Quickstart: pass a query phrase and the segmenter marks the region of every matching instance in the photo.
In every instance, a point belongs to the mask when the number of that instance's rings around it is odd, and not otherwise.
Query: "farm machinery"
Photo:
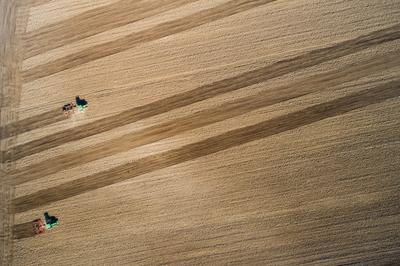
[[[33,221],[32,223],[33,231],[35,234],[36,235],[41,234],[45,232],[45,230],[49,230],[53,228],[59,224],[59,221],[57,217],[48,215],[48,212],[44,212],[45,222],[41,219],[40,218]]]
[[[64,105],[62,109],[65,116],[68,117],[75,113],[75,110],[78,109],[78,111],[82,112],[87,108],[88,104],[88,102],[84,99],[83,99],[78,96],[75,97],[75,102],[68,103]]]

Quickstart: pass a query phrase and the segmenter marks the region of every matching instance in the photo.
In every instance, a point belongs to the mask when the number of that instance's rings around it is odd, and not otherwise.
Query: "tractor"
[[[59,221],[57,217],[48,215],[48,211],[44,213],[45,221],[44,223],[42,219],[37,219],[32,222],[33,231],[35,235],[41,234],[45,232],[45,230],[49,230],[53,228],[59,224]]]
[[[65,117],[71,117],[75,112],[76,108],[81,112],[82,112],[87,108],[88,104],[88,102],[84,99],[83,99],[78,96],[76,96],[75,99],[75,103],[73,102],[65,104],[62,109]]]
[[[83,111],[86,107],[87,109],[88,103],[85,99],[82,99],[78,96],[77,95],[75,99],[76,103],[76,107],[77,106],[79,111]]]

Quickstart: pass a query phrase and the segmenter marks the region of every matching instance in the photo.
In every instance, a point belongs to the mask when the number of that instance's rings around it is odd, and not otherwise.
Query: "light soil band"
[[[259,69],[252,71],[230,78],[225,79],[182,93],[141,106],[127,110],[119,114],[108,117],[80,126],[65,130],[19,145],[15,147],[13,160],[17,160],[36,153],[59,146],[68,142],[77,140],[107,131],[128,124],[201,101],[226,93],[259,83],[312,66],[347,55],[352,54],[377,45],[395,40],[400,39],[400,23],[392,27],[370,33],[357,38],[338,43],[332,46],[311,51],[289,59],[280,61]]]
[[[348,112],[400,96],[400,80],[396,80],[376,87],[351,94],[347,96],[306,108],[302,110],[285,115],[250,126],[230,131],[220,135],[206,139],[202,141],[184,146],[180,148],[145,157],[136,161],[116,167],[112,169],[46,189],[24,196],[15,199],[15,212],[20,213],[75,196],[136,177],[143,174],[148,173],[208,155],[240,145],[304,126],[329,118],[341,115]]]
[[[22,168],[17,170],[11,174],[15,185],[38,179],[50,174],[119,153],[177,135],[187,131],[202,127],[253,111],[254,110],[272,105],[308,94],[317,92],[379,72],[383,71],[389,67],[399,65],[400,61],[400,56],[392,56],[379,56],[367,61],[358,62],[352,65],[347,65],[339,69],[320,74],[298,81],[294,84],[263,91],[259,93],[224,104],[211,109],[203,110],[187,116],[179,118],[116,138],[103,143],[51,158],[45,161]],[[81,155],[78,158],[76,152]]]

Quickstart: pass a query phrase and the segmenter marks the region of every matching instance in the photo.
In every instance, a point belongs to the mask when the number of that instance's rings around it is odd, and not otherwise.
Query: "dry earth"
[[[1,73],[1,234],[0,253],[2,265],[285,265],[395,265],[400,263],[400,5],[398,0],[293,0],[79,0],[0,0]],[[60,226],[38,237],[31,232],[31,221],[42,216],[46,210],[60,218]],[[68,119],[62,115],[61,106],[79,95],[89,100],[89,109]]]

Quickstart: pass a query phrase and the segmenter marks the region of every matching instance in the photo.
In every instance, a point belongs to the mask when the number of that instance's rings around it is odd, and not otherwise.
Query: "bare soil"
[[[329,265],[348,264],[379,265],[396,264],[400,257],[400,119],[400,6],[397,1],[239,0],[143,0],[134,2],[125,0],[79,1],[52,0],[0,1],[4,14],[12,15],[1,22],[2,47],[1,106],[1,220],[1,261],[3,265],[297,265]],[[60,225],[42,235],[33,235],[31,221],[41,217],[46,210],[60,219]],[[63,117],[61,106],[73,100],[76,94],[88,100],[89,106],[85,112]]]

